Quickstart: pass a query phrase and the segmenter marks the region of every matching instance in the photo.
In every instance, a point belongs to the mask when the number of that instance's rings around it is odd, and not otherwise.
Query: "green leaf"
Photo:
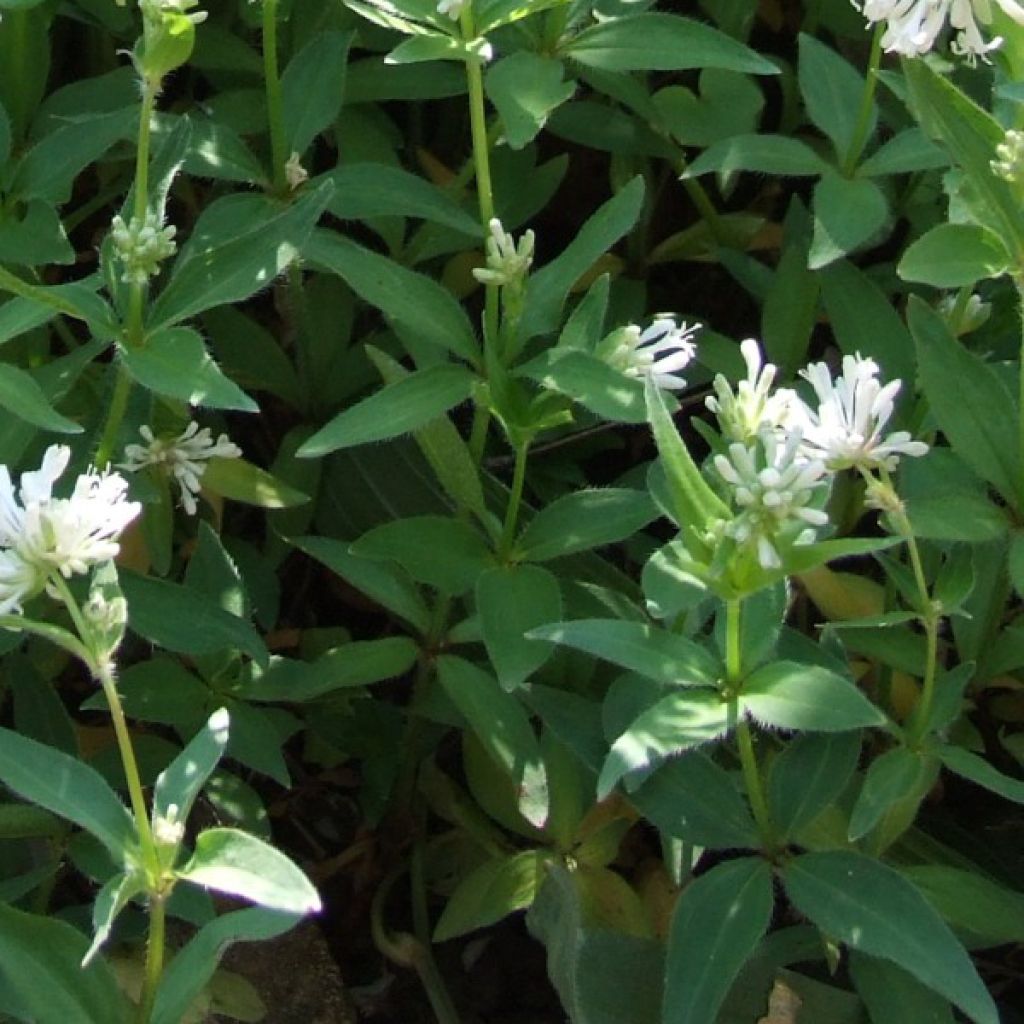
[[[567,396],[603,418],[614,422],[643,423],[647,419],[643,383],[639,380],[629,377],[589,352],[556,348],[547,350],[518,369],[518,373]]]
[[[305,662],[293,659],[273,658],[266,670],[253,672],[240,686],[240,693],[246,700],[255,701],[300,703],[315,700],[337,690],[359,688],[384,680],[402,676],[414,666],[419,652],[415,644],[407,637],[396,636],[367,641],[355,641],[343,644],[322,655],[314,662]]]
[[[639,768],[644,768],[658,760],[704,744],[725,734],[729,727],[728,707],[718,692],[700,689],[679,691],[671,693],[640,714],[615,742],[602,768],[597,785],[598,799],[605,799],[622,777]]]
[[[657,509],[647,493],[623,488],[579,490],[556,500],[539,511],[533,518],[518,539],[515,550],[518,557],[528,561],[544,561],[628,539],[659,515]]]
[[[953,928],[989,945],[1024,942],[1024,894],[1006,888],[976,872],[938,864],[921,864],[903,867],[899,871],[921,891],[928,901]]]
[[[933,415],[955,451],[973,470],[995,487],[1011,506],[1016,507],[1021,500],[1016,408],[1009,391],[993,369],[964,347],[952,334],[944,319],[920,299],[912,297],[908,308],[910,328],[916,342],[920,381]]]
[[[494,64],[487,72],[485,82],[487,94],[501,117],[506,140],[512,149],[521,149],[535,138],[544,126],[550,113],[573,96],[576,83],[563,81],[564,67],[560,61],[524,50],[519,50]]]
[[[198,406],[258,413],[259,406],[221,371],[210,355],[200,335],[188,327],[175,327],[158,331],[149,336],[142,347],[121,347],[120,353],[123,364],[133,378],[150,391]]]
[[[828,46],[808,34],[799,35],[799,57],[798,70],[800,90],[809,118],[821,132],[831,140],[838,160],[845,160],[853,142],[857,129],[865,83],[860,73]],[[877,106],[872,102],[866,127],[865,142],[873,134],[877,121]]]
[[[663,1024],[713,1024],[732,984],[764,935],[771,920],[774,903],[771,869],[762,859],[745,858],[720,864],[690,883],[684,890],[675,908],[668,940],[663,1015]]]
[[[552,656],[553,650],[550,645],[525,635],[535,628],[562,616],[562,600],[557,578],[546,569],[529,565],[512,565],[487,570],[476,580],[475,595],[482,637],[500,684],[508,691],[517,688]]]
[[[940,288],[957,288],[973,284],[982,279],[1001,276],[1009,269],[1011,258],[1002,240],[992,231],[979,224],[938,224],[918,238],[905,250],[897,268],[898,275],[904,280],[931,285]]]
[[[618,930],[588,926],[585,922],[585,896],[573,875],[562,865],[554,865],[526,918],[530,932],[546,946],[548,975],[558,993],[567,1016],[575,1024],[659,1024],[663,968],[662,946],[659,942],[630,935]]]
[[[42,918],[0,903],[0,975],[19,1000],[19,1004],[36,1024],[125,1024],[129,1019],[129,1004],[120,991],[111,970],[102,960],[93,962],[85,969],[81,965],[90,943],[82,933],[65,922],[54,918]]]
[[[302,155],[320,132],[327,128],[335,121],[341,108],[344,91],[348,52],[354,32],[325,31],[312,36],[307,44],[292,57],[281,78],[281,87],[286,152]]]
[[[396,565],[359,557],[350,553],[348,543],[321,537],[305,537],[290,541],[293,545],[321,563],[386,609],[403,619],[421,633],[426,633],[430,625],[430,611],[416,587],[406,573]]]
[[[147,328],[151,331],[177,323],[213,307],[241,301],[272,283],[273,279],[298,257],[326,206],[332,190],[328,183],[305,193],[297,202],[282,209],[270,201],[244,195],[228,197],[228,205],[220,209],[239,212],[228,234],[226,229],[195,237],[183,248],[174,264],[169,281],[152,306]],[[211,224],[213,206],[209,206],[205,215]]]
[[[849,840],[854,841],[866,836],[893,806],[913,794],[919,793],[925,785],[929,786],[934,781],[937,765],[933,759],[904,747],[896,747],[875,758],[867,770],[859,796],[851,814],[848,832]]]
[[[923,60],[903,59],[903,74],[909,89],[911,103],[925,132],[945,145],[970,182],[970,192],[966,202],[975,219],[994,232],[1014,255],[1013,264],[1019,266],[1024,256],[1024,225],[1021,220],[1019,199],[1013,187],[990,170],[996,147],[1004,141],[1004,130],[994,118],[979,107],[951,82],[942,77]]]
[[[958,775],[1013,802],[1024,804],[1024,781],[1006,776],[993,767],[989,762],[965,749],[950,744],[939,749],[938,754],[946,768]]]
[[[167,650],[194,655],[209,654],[228,649],[241,650],[262,665],[267,661],[266,649],[253,628],[247,621],[225,611],[215,601],[199,591],[182,585],[125,571],[121,573],[121,584],[128,603],[129,627],[141,636]]]
[[[441,415],[416,429],[413,433],[414,439],[444,490],[455,504],[458,511],[470,510],[486,528],[494,521],[488,511],[482,485],[480,469],[470,450],[469,446],[449,417]],[[387,384],[394,384],[409,376],[409,371],[381,350],[368,345],[367,354]]]
[[[146,891],[146,880],[142,871],[136,870],[129,873],[121,872],[112,877],[101,887],[94,900],[92,916],[93,939],[82,960],[82,967],[88,967],[109,937],[116,918],[132,899]]]
[[[168,816],[171,805],[177,806],[177,821],[186,822],[196,799],[223,755],[228,742],[230,721],[228,712],[224,707],[212,713],[206,724],[157,778],[153,792],[153,819]]]
[[[673,686],[714,686],[723,674],[723,668],[714,656],[693,641],[674,633],[643,623],[609,619],[588,619],[547,625],[531,631],[531,636],[578,649],[656,681]]]
[[[807,265],[812,269],[821,269],[877,237],[890,218],[887,200],[879,186],[867,179],[848,179],[830,171],[823,175],[814,192],[814,229]]]
[[[701,751],[692,751],[659,766],[647,780],[629,795],[630,802],[667,836],[678,838],[698,846],[725,848],[754,848],[760,844],[755,823],[735,781],[729,773]]]
[[[714,171],[727,176],[739,171],[749,171],[786,176],[819,176],[830,168],[811,148],[797,139],[786,136],[762,134],[742,134],[711,144],[683,173],[683,178],[694,178]]]
[[[942,148],[932,143],[919,128],[915,126],[898,133],[888,140],[860,164],[857,173],[862,176],[883,177],[890,175],[911,173],[926,170],[945,168],[949,166],[949,157]]]
[[[341,448],[390,439],[413,431],[429,423],[469,397],[476,377],[464,367],[448,363],[442,363],[409,374],[341,412],[302,445],[297,453],[300,458],[319,457]]]
[[[758,722],[771,727],[804,731],[837,732],[885,724],[885,716],[848,679],[820,666],[779,660],[756,670],[744,682],[740,698],[741,708]]]
[[[955,1024],[949,1002],[922,985],[911,975],[887,961],[855,953],[850,956],[850,973],[857,991],[867,1008],[872,1024],[888,1024],[900,1020],[912,1021],[916,1024]]]
[[[75,117],[44,137],[25,153],[17,166],[10,192],[22,200],[38,198],[60,205],[70,200],[72,186],[77,175],[101,157],[119,140],[134,137],[138,116],[136,108],[125,108],[109,112]]]
[[[452,893],[436,926],[433,937],[435,942],[443,942],[496,923],[513,912],[530,906],[546,877],[549,854],[543,850],[525,850],[486,861],[463,878]]]
[[[600,257],[633,228],[641,211],[645,189],[642,177],[637,176],[597,210],[575,234],[573,239],[560,255],[529,278],[520,329],[520,342],[556,329],[565,300],[572,288]]]
[[[549,805],[547,776],[539,743],[526,711],[517,698],[504,690],[492,676],[463,659],[449,655],[441,655],[437,660],[438,677],[445,692],[462,714],[490,756],[507,774],[517,786],[519,811],[528,822],[541,829],[547,820]]]
[[[587,66],[609,71],[674,70],[711,67],[755,74],[778,74],[778,68],[752,50],[712,27],[693,20],[662,13],[647,13],[638,15],[610,18],[583,30],[562,47],[561,53]]]
[[[842,851],[807,853],[791,861],[780,870],[788,896],[798,910],[812,920],[826,935],[843,942],[852,949],[896,963],[930,988],[946,997],[978,1024],[998,1024],[999,1014],[968,956],[941,918],[917,890],[895,871],[881,863],[857,853]]]
[[[126,852],[137,846],[134,821],[114,792],[96,771],[75,758],[6,729],[0,729],[0,781],[15,794],[84,828],[99,840],[110,852],[118,864],[124,859]]]
[[[840,733],[810,733],[796,737],[772,762],[768,790],[769,803],[773,821],[783,837],[796,835],[839,798],[846,788],[857,766],[861,748],[861,735],[855,731]]]
[[[380,309],[414,336],[458,355],[472,363],[478,359],[475,334],[466,314],[452,294],[430,278],[406,269],[393,261],[362,247],[339,235],[319,231],[314,234],[307,249],[308,258],[343,278],[361,298]]]
[[[57,412],[36,380],[25,371],[12,365],[0,363],[0,406],[31,425],[43,430],[61,433],[81,433],[83,429],[81,425],[63,416]]]
[[[464,521],[438,516],[419,516],[387,523],[364,534],[351,548],[353,554],[362,557],[394,560],[415,579],[435,587],[445,593],[456,596],[472,588],[480,574],[494,565],[494,556],[481,534]]]
[[[379,217],[392,216],[416,218],[451,228],[472,238],[480,237],[480,222],[463,210],[449,193],[426,180],[403,169],[385,164],[360,162],[342,165],[325,176],[334,183],[334,191],[328,204],[329,212],[344,220],[369,220]]]
[[[181,1024],[193,1002],[212,977],[223,954],[231,944],[237,941],[271,940],[291,929],[299,920],[299,916],[255,908],[248,908],[225,914],[204,925],[174,958],[165,971],[158,990],[151,1024]]]
[[[679,434],[665,404],[664,397],[649,375],[645,382],[645,394],[648,413],[661,464],[664,470],[672,504],[672,512],[677,523],[685,531],[702,532],[710,521],[718,519],[730,520],[733,516],[728,507],[708,485]]]
[[[201,833],[196,840],[193,858],[176,873],[177,877],[190,883],[249,900],[266,908],[289,914],[305,914],[318,912],[321,908],[320,897],[303,872],[281,852],[254,836],[233,828],[212,828]]]
[[[230,500],[266,509],[280,509],[291,508],[305,504],[310,500],[309,496],[290,486],[267,471],[240,458],[213,458],[208,460],[201,481],[204,490]]]

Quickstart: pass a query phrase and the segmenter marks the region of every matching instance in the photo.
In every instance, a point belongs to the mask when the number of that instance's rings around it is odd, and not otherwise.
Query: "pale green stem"
[[[1024,279],[1018,276],[1016,281],[1022,326],[1022,335],[1019,353],[1018,388],[1019,407],[1018,412],[1019,477],[1018,484],[1018,501],[1024,501]]]
[[[770,814],[750,729],[745,716],[739,713],[738,698],[743,679],[742,670],[741,627],[742,603],[740,598],[726,601],[726,682],[730,698],[730,716],[734,722],[744,784],[758,830],[766,850],[771,851],[777,847]]]
[[[151,892],[149,896],[149,929],[147,945],[144,985],[137,1019],[139,1024],[149,1024],[152,1014],[163,970],[165,952],[166,918],[166,892]]]
[[[160,83],[146,79],[143,84],[143,91],[138,130],[134,190],[133,216],[141,222],[145,221],[149,206],[149,168],[151,141],[151,124]],[[134,282],[130,285],[129,304],[125,336],[127,344],[140,347],[144,339],[144,327],[145,285]]]
[[[112,459],[118,435],[127,407],[133,383],[131,377],[123,367],[118,367],[113,393],[111,397],[106,420],[94,460],[97,467],[102,469],[109,465]]]
[[[882,50],[881,44],[885,23],[881,21],[876,25],[873,35],[864,88],[850,145],[842,164],[842,171],[845,177],[851,177],[859,162],[868,138],[877,83],[877,75],[880,65]]]
[[[512,485],[501,538],[499,552],[502,559],[506,558],[511,551],[515,540],[516,530],[523,494],[527,461],[529,448],[529,442],[519,441],[515,447],[515,461]]]
[[[470,454],[475,465],[479,467],[483,460],[490,417],[490,412],[483,404],[477,404],[474,409],[474,413],[469,442]]]
[[[271,146],[272,176],[273,185],[276,192],[283,194],[287,191],[286,165],[289,155],[286,150],[283,98],[279,68],[277,34],[277,16],[278,0],[263,0],[263,37],[262,41],[265,88]]]

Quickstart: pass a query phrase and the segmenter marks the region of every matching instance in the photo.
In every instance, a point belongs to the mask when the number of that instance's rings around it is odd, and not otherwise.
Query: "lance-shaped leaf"
[[[410,270],[339,235],[317,230],[310,240],[305,253],[309,259],[341,277],[362,298],[417,337],[460,356],[473,364],[478,358],[476,337],[468,317],[454,296],[434,280]]]
[[[466,400],[471,392],[475,377],[471,372],[459,365],[443,363],[410,374],[390,384],[340,413],[304,443],[297,452],[300,458],[319,457],[339,449],[393,438],[417,430]]]
[[[43,430],[68,434],[81,433],[83,429],[81,425],[67,418],[56,411],[41,387],[29,373],[13,365],[0,364],[0,406],[31,425]]]
[[[660,700],[637,717],[626,731],[615,742],[602,768],[597,784],[598,798],[604,799],[623,776],[636,769],[646,767],[658,760],[711,741],[725,734],[729,727],[728,705],[717,691],[701,689],[674,692]]]
[[[804,731],[837,732],[884,724],[887,718],[850,681],[820,666],[780,660],[756,670],[745,680],[740,698],[740,707],[756,720],[771,727]]]
[[[526,710],[516,697],[502,689],[493,677],[463,659],[443,654],[437,661],[438,676],[446,693],[466,719],[473,731],[495,762],[503,768],[518,787],[520,813],[533,825],[542,828],[548,817],[548,782],[539,743]]]
[[[805,854],[790,861],[780,870],[787,893],[796,908],[818,926],[823,933],[857,951],[891,961],[958,1006],[976,1024],[998,1024],[999,1016],[991,997],[976,972],[970,958],[944,922],[913,885],[888,866],[855,852],[826,851]]]
[[[1005,798],[1017,803],[1024,804],[1024,781],[1004,775],[991,765],[988,761],[965,749],[951,745],[941,747],[938,753],[945,767],[964,778]]]
[[[82,959],[82,966],[87,967],[108,939],[114,922],[119,914],[133,898],[146,890],[146,878],[140,870],[117,874],[105,883],[95,897],[92,916],[93,932],[93,939]]]
[[[561,52],[587,66],[609,71],[676,70],[711,67],[755,74],[777,75],[779,68],[754,51],[711,26],[693,20],[664,13],[647,13],[632,16],[607,18],[573,36]]]
[[[667,409],[661,393],[652,378],[648,377],[646,383],[646,395],[648,414],[662,465],[666,474],[673,513],[680,528],[685,532],[694,531],[703,532],[710,521],[718,519],[728,520],[732,518],[730,510],[705,481],[677,430]]]
[[[303,154],[315,137],[334,122],[342,105],[349,48],[354,32],[329,31],[315,33],[303,48],[292,57],[281,78],[281,88],[285,134],[285,152]]]
[[[229,712],[223,707],[212,714],[206,724],[157,778],[153,796],[153,818],[168,818],[172,804],[177,808],[176,821],[186,822],[196,799],[220,760],[228,744],[230,721]]]
[[[551,624],[532,630],[530,636],[576,648],[657,681],[676,686],[714,686],[725,670],[711,653],[693,641],[663,629],[643,623],[609,619],[587,619]]]
[[[528,561],[543,561],[628,539],[657,516],[657,508],[646,493],[625,488],[583,489],[560,498],[538,511],[516,542],[517,556]]]
[[[292,914],[317,913],[321,907],[320,898],[305,874],[286,856],[267,843],[246,832],[230,828],[213,828],[205,831],[197,838],[193,858],[176,873],[177,877],[190,883],[249,900],[266,908]]]
[[[137,842],[133,820],[121,801],[102,777],[93,769],[75,758],[6,729],[0,729],[0,781],[19,796],[84,828],[97,838],[111,853],[117,862],[123,860],[126,851],[135,847]]]
[[[909,324],[916,343],[920,380],[932,413],[957,454],[977,473],[995,487],[1010,505],[1019,507],[1021,495],[1017,410],[1010,392],[993,368],[963,346],[953,335],[945,320],[920,299],[912,297],[908,309]]]
[[[80,931],[63,921],[31,914],[0,904],[0,960],[3,964],[3,979],[5,986],[13,990],[21,1010],[29,1015],[26,1019],[42,1024],[125,1024],[129,1019],[129,1003],[118,987],[112,971],[102,960],[83,968],[82,961],[90,942]]]
[[[849,839],[857,840],[866,835],[893,806],[908,798],[919,798],[934,782],[938,767],[935,759],[904,747],[897,747],[876,758],[869,767],[856,803],[851,814],[848,832]]]
[[[662,1024],[713,1024],[733,982],[765,933],[770,922],[774,903],[771,870],[762,859],[745,858],[720,864],[688,885],[680,897],[673,916],[668,945]]]

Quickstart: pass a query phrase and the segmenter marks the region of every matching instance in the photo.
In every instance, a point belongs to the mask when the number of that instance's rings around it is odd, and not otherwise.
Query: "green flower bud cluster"
[[[172,225],[164,225],[154,213],[149,212],[143,221],[134,216],[127,225],[122,217],[115,216],[112,223],[111,236],[117,254],[123,266],[122,280],[127,283],[143,285],[159,272],[161,262],[176,252],[174,237],[177,229]]]
[[[157,84],[167,74],[186,63],[192,54],[195,42],[195,27],[207,18],[206,12],[193,10],[200,0],[139,0],[143,21],[143,35],[135,49],[134,58],[137,69],[145,81]]]
[[[1004,141],[996,147],[996,159],[990,162],[991,169],[995,175],[1013,184],[1019,184],[1024,183],[1024,131],[1010,130],[1005,133]]]

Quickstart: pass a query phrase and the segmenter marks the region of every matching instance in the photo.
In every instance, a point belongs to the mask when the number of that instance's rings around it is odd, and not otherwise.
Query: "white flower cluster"
[[[996,159],[990,162],[990,168],[995,175],[1013,184],[1019,184],[1024,182],[1024,132],[1010,129],[1006,132],[1003,141],[996,146]]]
[[[882,39],[883,49],[911,57],[923,55],[932,49],[938,36],[948,22],[957,34],[952,46],[954,53],[966,57],[973,62],[999,46],[1003,40],[998,37],[987,41],[978,25],[988,26],[992,23],[993,2],[1017,23],[1024,25],[1024,8],[1018,0],[850,0],[871,24],[885,21],[886,27]]]
[[[677,374],[690,363],[696,354],[696,346],[692,339],[702,325],[677,324],[673,317],[662,313],[656,317],[650,326],[643,330],[638,325],[630,325],[614,332],[603,342],[598,354],[607,364],[631,378],[642,379],[650,375],[658,387],[668,390],[678,390],[686,387],[686,381]]]
[[[472,271],[474,277],[484,285],[505,286],[519,284],[524,280],[532,264],[535,245],[535,238],[533,230],[527,230],[520,238],[518,244],[513,236],[504,230],[502,223],[498,218],[492,218],[489,223],[489,236],[486,240],[486,266]]]
[[[23,602],[41,592],[58,572],[64,578],[89,572],[92,567],[115,557],[119,553],[118,536],[139,513],[140,504],[126,500],[127,482],[118,474],[91,470],[78,477],[69,498],[54,497],[52,488],[67,467],[72,453],[65,445],[49,447],[38,470],[21,474],[20,487],[16,489],[6,466],[0,466],[0,614],[21,613]]]
[[[157,438],[147,425],[139,429],[146,444],[130,444],[125,447],[125,460],[118,467],[133,473],[148,466],[159,467],[178,484],[182,506],[188,515],[195,515],[198,507],[196,499],[201,491],[201,479],[211,458],[236,458],[241,456],[241,450],[222,433],[215,442],[209,428],[200,428],[198,422],[192,421],[179,436],[167,439]]]
[[[811,384],[817,402],[809,406],[793,389],[770,390],[777,371],[774,365],[764,363],[757,343],[749,339],[741,345],[748,376],[734,387],[720,374],[714,380],[715,395],[706,399],[706,406],[717,415],[722,433],[730,442],[727,455],[717,455],[712,464],[730,491],[737,515],[730,521],[713,525],[712,533],[755,548],[759,564],[767,570],[782,567],[779,546],[813,542],[815,528],[825,525],[828,517],[811,503],[823,497],[835,472],[854,468],[865,474],[894,470],[901,456],[920,457],[929,449],[904,430],[885,434],[901,382],[880,383],[878,363],[857,354],[843,357],[841,374],[834,379],[825,363],[811,364],[799,374]]]
[[[152,212],[148,212],[143,221],[134,216],[127,224],[118,214],[112,221],[111,236],[116,252],[122,264],[122,280],[127,283],[144,285],[159,272],[161,262],[176,252],[174,237],[177,229],[172,225],[164,226],[159,218]]]

